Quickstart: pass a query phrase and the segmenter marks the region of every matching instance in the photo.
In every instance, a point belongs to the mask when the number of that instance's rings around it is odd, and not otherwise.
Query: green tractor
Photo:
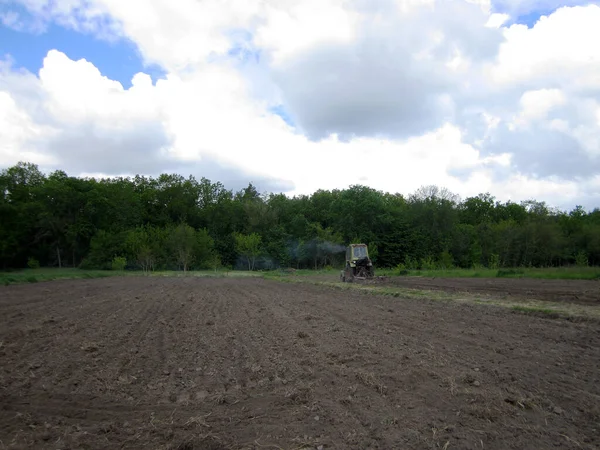
[[[342,282],[352,282],[356,280],[363,280],[372,279],[374,276],[374,267],[368,253],[368,246],[365,244],[352,244],[346,248],[346,261],[344,270],[341,271],[340,278]]]

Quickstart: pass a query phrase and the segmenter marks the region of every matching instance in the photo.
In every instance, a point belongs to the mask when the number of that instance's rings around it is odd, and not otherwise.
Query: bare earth
[[[448,292],[464,292],[493,295],[491,296],[507,296],[557,302],[571,302],[581,304],[593,304],[600,305],[600,281],[594,280],[567,280],[521,279],[499,278],[494,279],[478,278],[432,278],[410,277],[395,277],[390,279],[392,284],[404,287],[429,290],[442,290]]]
[[[259,279],[159,278],[128,277],[93,280],[63,281],[0,288],[0,448],[46,448],[293,449],[413,448],[468,449],[554,448],[591,449],[600,447],[600,326],[595,321],[571,321],[527,316],[497,307],[385,297],[304,284],[289,284]]]
[[[586,305],[600,305],[600,280],[555,280],[520,278],[452,278],[418,277],[410,277],[392,277],[386,278],[382,281],[377,280],[371,283],[385,286],[434,291],[442,291],[452,293],[465,293],[481,295],[489,297],[541,300],[553,302],[565,302]],[[328,282],[338,282],[340,278],[330,275],[314,275],[305,278],[315,281]]]

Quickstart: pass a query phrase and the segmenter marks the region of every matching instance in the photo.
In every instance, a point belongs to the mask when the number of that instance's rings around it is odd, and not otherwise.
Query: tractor
[[[346,248],[346,261],[344,270],[341,271],[340,278],[342,282],[352,282],[356,280],[366,280],[374,278],[374,267],[368,253],[368,246],[365,244],[352,244]]]

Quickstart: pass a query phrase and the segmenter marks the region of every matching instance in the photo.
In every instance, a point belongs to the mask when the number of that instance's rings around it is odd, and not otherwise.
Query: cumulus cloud
[[[47,0],[19,0],[34,20],[51,21],[112,39],[124,38],[135,42],[145,61],[161,65],[168,75],[154,84],[146,74],[136,74],[131,89],[103,76],[91,61],[74,61],[59,51],[50,51],[38,75],[15,69],[7,62],[0,63],[0,164],[5,166],[20,158],[84,173],[122,174],[171,172],[192,173],[239,186],[259,180],[265,190],[305,193],[363,183],[386,191],[408,193],[425,184],[443,185],[463,196],[489,191],[502,200],[536,197],[559,206],[581,203],[590,208],[599,189],[600,109],[600,54],[598,49],[600,6],[561,7],[529,28],[507,20],[540,9],[540,2],[469,0],[308,0],[304,3],[290,0],[182,0],[176,3],[165,0],[70,0],[64,3]],[[292,126],[272,111],[278,106],[291,116]]]
[[[501,85],[519,84],[530,89],[560,85],[570,86],[573,92],[600,91],[600,79],[594,75],[600,68],[600,49],[596,43],[600,37],[600,6],[591,4],[586,6],[564,7],[560,8],[550,15],[541,19],[531,28],[519,24],[513,25],[504,30],[505,40],[501,46],[497,61],[492,70],[492,80]]]
[[[164,172],[186,173],[221,181],[237,189],[251,181],[262,190],[287,191],[294,188],[290,182],[267,174],[248,171],[234,163],[224,165],[209,154],[193,154],[198,143],[187,139],[185,132],[186,124],[192,129],[202,128],[201,119],[184,106],[193,98],[193,88],[184,89],[174,100],[178,82],[152,84],[150,77],[144,74],[136,74],[130,89],[126,90],[117,82],[104,77],[93,64],[84,60],[73,61],[60,51],[50,51],[37,77],[22,70],[14,71],[8,61],[0,65],[0,123],[2,138],[0,158],[4,167],[22,160],[33,161],[50,170],[59,168],[75,173],[93,173],[107,175],[134,175],[138,173],[154,175]],[[183,107],[184,113],[191,113],[187,122],[177,117]]]
[[[347,140],[355,136],[379,136],[401,138],[418,135],[435,129],[455,116],[455,103],[462,90],[468,89],[464,79],[466,70],[477,71],[481,62],[494,57],[503,36],[498,30],[484,27],[487,18],[479,6],[461,1],[438,2],[435,7],[420,5],[405,11],[399,8],[389,8],[382,11],[382,4],[364,7],[362,22],[352,39],[345,42],[314,46],[286,58],[282,62],[275,52],[274,75],[292,114],[309,138],[320,139],[334,133]]]
[[[600,7],[595,5],[561,8],[529,28],[522,25],[512,25],[504,30],[505,40],[502,44],[496,60],[488,69],[487,100],[486,110],[494,114],[497,119],[495,126],[488,129],[480,148],[484,154],[503,151],[512,154],[513,168],[528,176],[557,177],[561,180],[583,182],[600,171],[600,124],[598,117],[600,110],[600,85],[596,74],[600,68],[600,50],[593,43],[600,35]]]

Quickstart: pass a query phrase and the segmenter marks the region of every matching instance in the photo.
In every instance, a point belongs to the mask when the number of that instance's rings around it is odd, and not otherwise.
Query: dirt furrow
[[[320,448],[328,449],[451,448],[479,449],[534,448],[590,449],[600,447],[600,373],[600,330],[596,322],[574,322],[527,316],[493,307],[380,296],[302,284],[287,284],[258,279],[222,279],[132,277],[97,280],[66,281],[0,288],[0,330],[0,448],[124,448],[205,449]]]

